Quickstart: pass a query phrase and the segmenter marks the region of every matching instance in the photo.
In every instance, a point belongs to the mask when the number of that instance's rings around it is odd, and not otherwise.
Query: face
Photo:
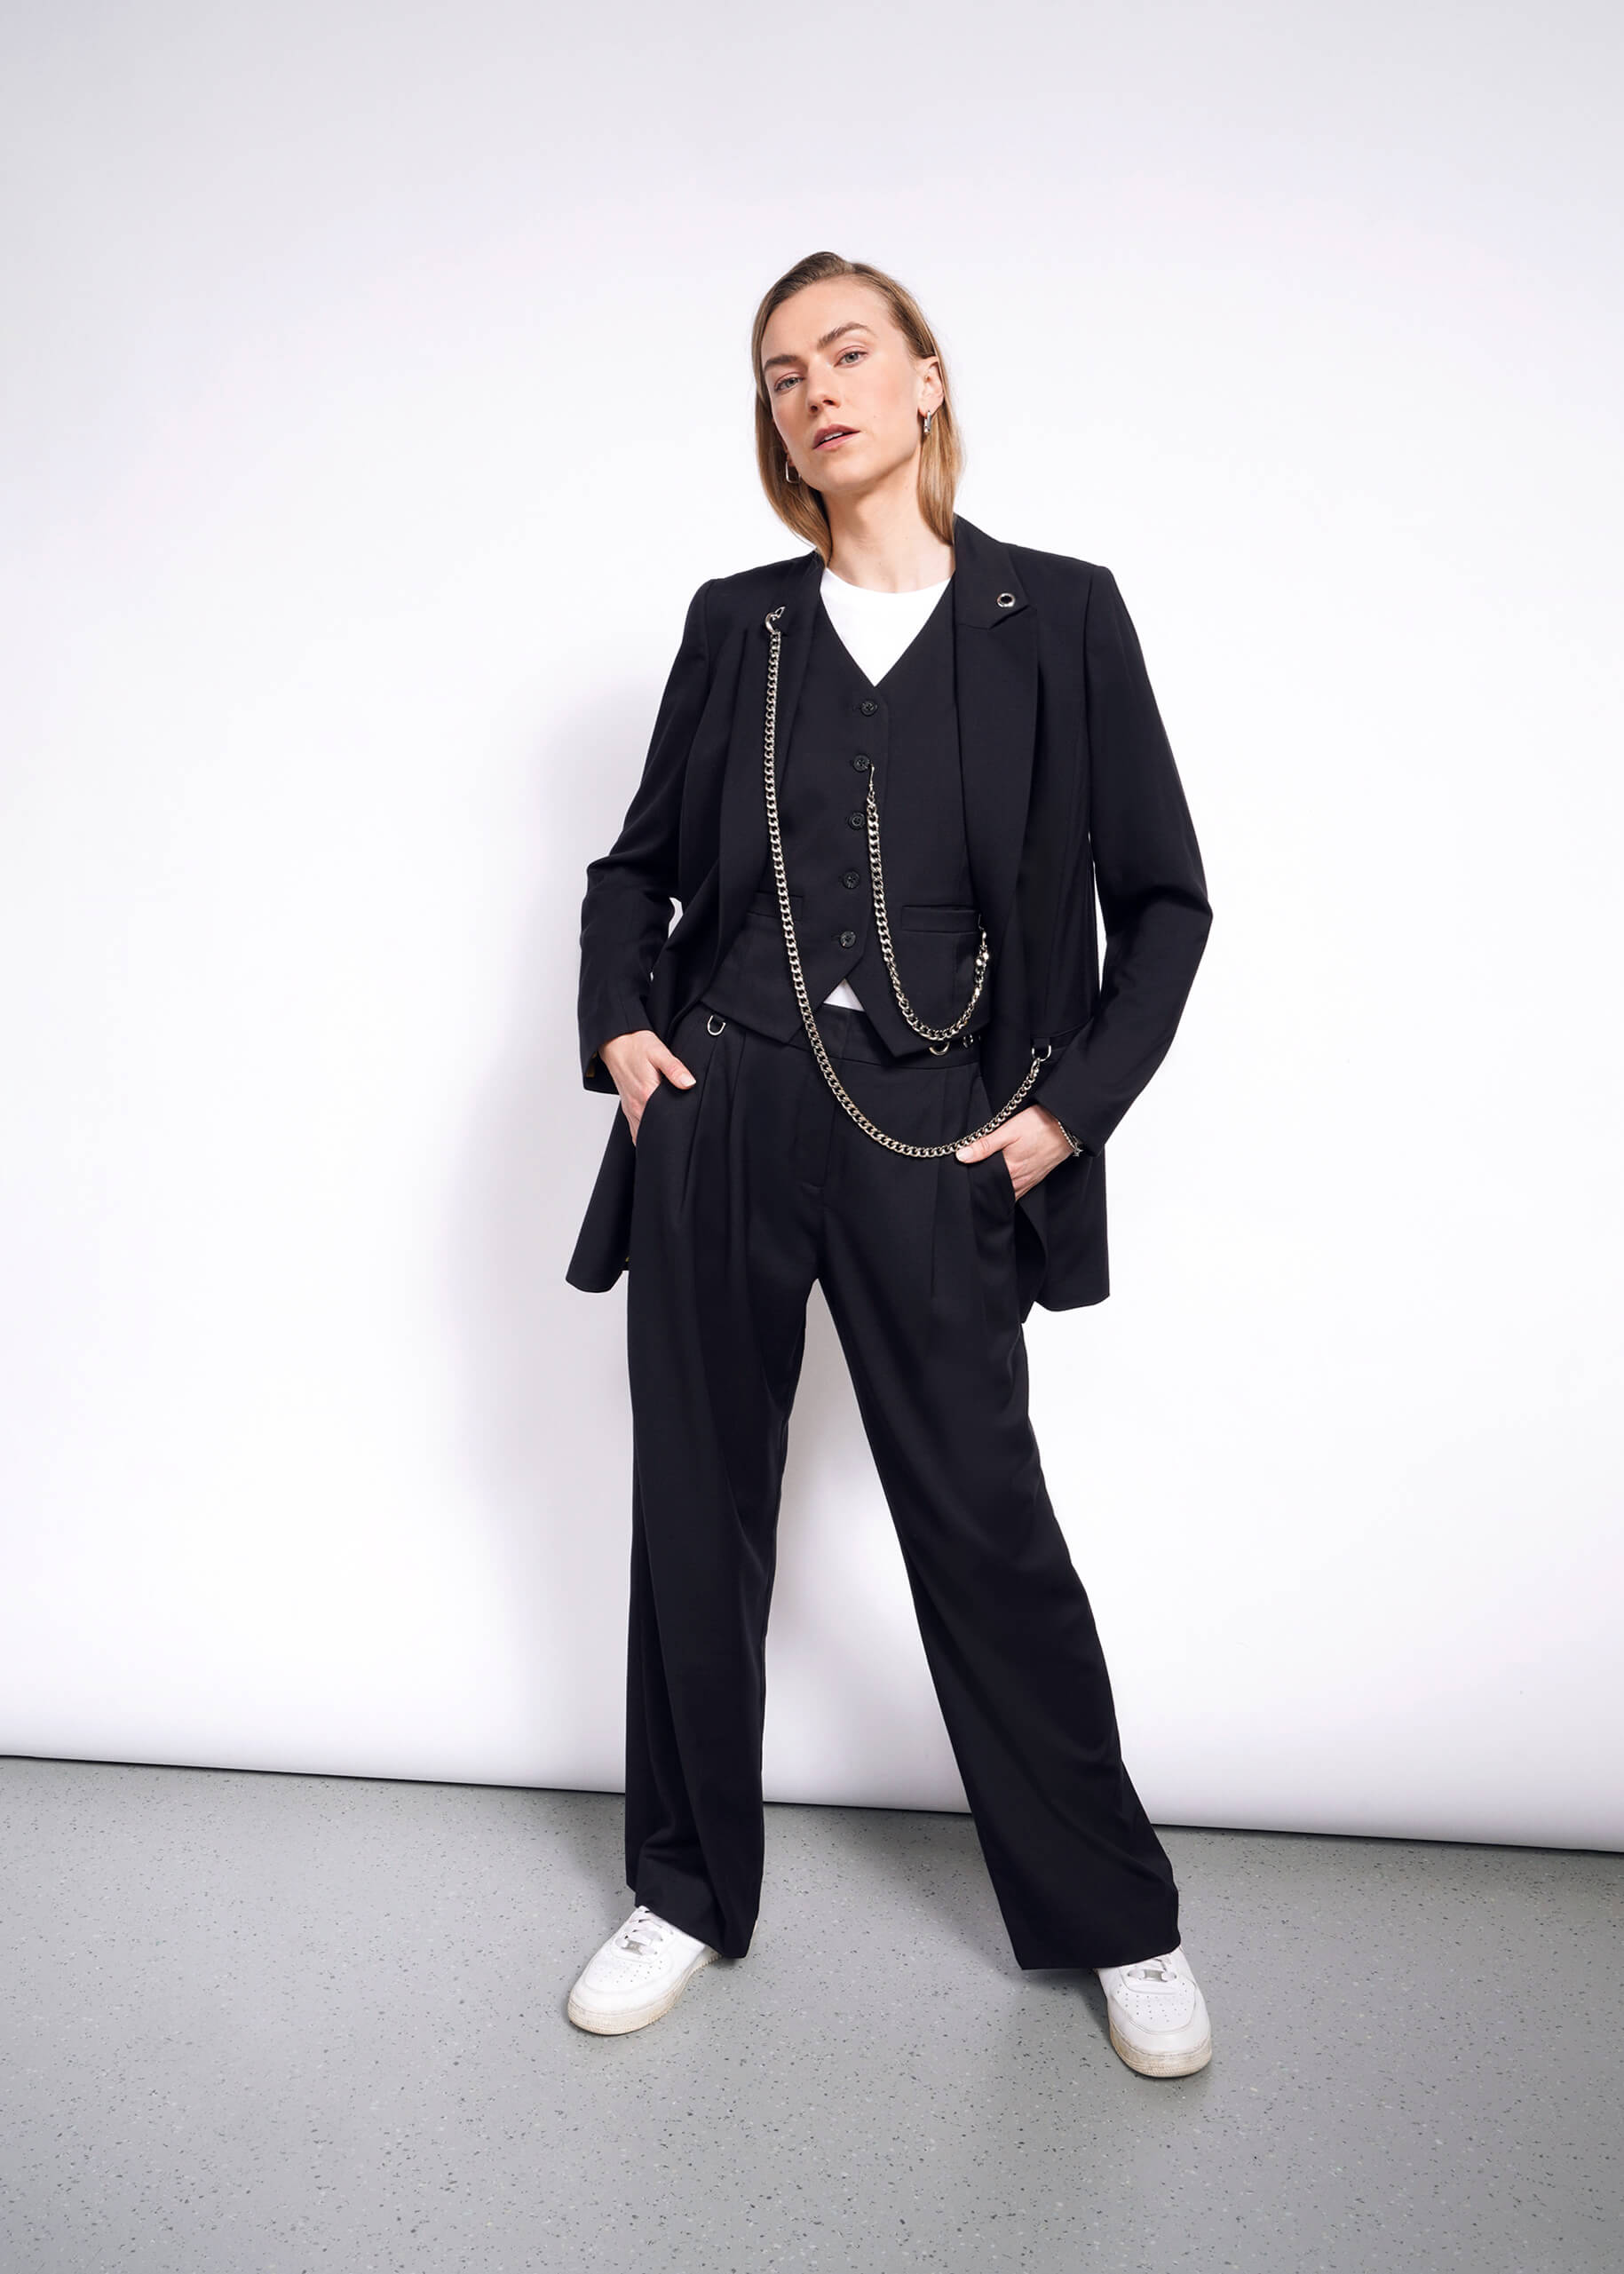
[[[859,279],[832,279],[806,287],[775,309],[765,328],[761,350],[764,382],[784,450],[802,480],[821,492],[861,493],[915,461],[921,447],[923,415],[940,404],[943,391],[936,359],[915,359],[883,297]]]

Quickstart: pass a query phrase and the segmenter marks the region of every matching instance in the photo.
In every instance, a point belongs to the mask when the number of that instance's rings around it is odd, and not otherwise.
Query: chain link
[[[972,990],[961,1017],[950,1026],[939,1028],[928,1026],[917,1018],[903,990],[891,940],[882,869],[875,770],[871,763],[866,804],[866,818],[876,932],[899,1009],[911,1028],[932,1044],[950,1042],[967,1026],[981,994],[990,958],[985,926],[978,922],[979,937]]]
[[[924,1146],[906,1143],[886,1134],[860,1110],[841,1083],[818,1028],[803,974],[782,851],[775,774],[776,717],[781,636],[777,620],[785,613],[781,604],[764,618],[771,642],[767,677],[764,749],[764,791],[770,844],[779,906],[797,1004],[814,1057],[836,1100],[867,1137],[891,1151],[916,1159],[944,1157],[994,1131],[1018,1109],[1050,1055],[1049,1046],[1034,1056],[1023,1081],[1002,1109],[979,1128],[946,1143]],[[867,829],[877,931],[899,1006],[912,1029],[935,1042],[947,1042],[963,1029],[982,992],[989,955],[985,928],[981,927],[974,989],[960,1018],[950,1027],[937,1029],[922,1024],[907,1001],[898,972],[885,908],[880,854],[877,810],[871,769],[867,802]]]

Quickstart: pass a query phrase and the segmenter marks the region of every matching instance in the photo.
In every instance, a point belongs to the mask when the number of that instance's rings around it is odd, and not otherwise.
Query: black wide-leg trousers
[[[646,1105],[638,1133],[628,1282],[628,1334],[635,1461],[629,1651],[625,1831],[627,1881],[638,1901],[732,1958],[748,1950],[757,1914],[764,1861],[762,1767],[765,1647],[781,1484],[812,1282],[823,1286],[900,1545],[930,1670],[1017,1962],[1022,1968],[1112,1966],[1168,1952],[1180,1940],[1173,1871],[1122,1763],[1112,1691],[1089,1603],[1050,1502],[1028,1413],[1028,1373],[1016,1270],[1014,1189],[1002,1160],[908,1159],[874,1143],[836,1104],[802,1034],[782,1043],[699,1003],[680,1020],[670,1046],[697,1078],[690,1089],[662,1082]],[[882,1129],[908,1142],[932,1143],[977,1126],[992,1113],[973,1048],[893,1058],[864,1013],[824,1005],[818,1023],[846,1089]]]

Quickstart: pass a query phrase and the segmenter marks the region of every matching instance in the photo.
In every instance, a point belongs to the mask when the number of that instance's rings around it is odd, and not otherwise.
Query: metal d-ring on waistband
[[[711,1012],[707,1017],[707,1032],[714,1036],[725,1030],[727,1022],[725,1017],[718,1019],[717,1014]]]

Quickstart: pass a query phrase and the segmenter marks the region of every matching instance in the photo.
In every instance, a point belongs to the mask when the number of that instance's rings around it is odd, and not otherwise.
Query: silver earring
[[[787,484],[799,483],[800,477],[787,456],[784,461],[784,479]]]
[[[928,439],[931,430],[934,412],[933,410],[924,415],[923,433],[924,438]]]

